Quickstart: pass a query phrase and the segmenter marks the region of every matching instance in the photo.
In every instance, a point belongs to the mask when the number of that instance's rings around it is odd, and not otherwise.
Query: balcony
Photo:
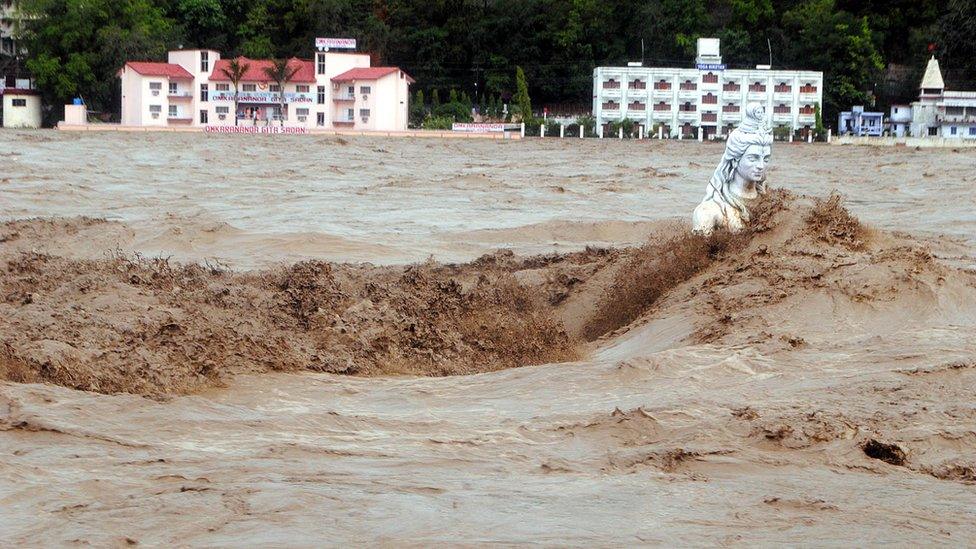
[[[763,91],[762,92],[756,91],[749,91],[747,94],[747,99],[750,101],[763,101],[763,102],[767,100],[768,96],[767,92]]]
[[[333,101],[355,101],[356,97],[355,94],[341,93],[343,94],[337,94],[333,96]]]
[[[709,113],[703,112],[701,116],[702,123],[703,122],[716,122],[717,120],[717,113],[713,112]]]
[[[194,95],[190,92],[171,92],[166,95],[170,101],[191,101]]]
[[[678,116],[679,120],[696,121],[698,120],[698,111],[679,111]]]
[[[668,98],[672,97],[672,91],[670,88],[666,89],[659,89],[655,88],[653,91],[653,97],[658,98]]]
[[[793,97],[791,92],[774,92],[773,97],[775,101],[787,102],[791,102]]]
[[[792,121],[792,114],[789,112],[774,112],[771,119],[775,122],[787,122]]]
[[[168,116],[167,119],[169,124],[180,125],[187,125],[192,124],[193,120],[191,117],[180,116],[179,115],[175,116]]]
[[[652,118],[659,120],[664,120],[671,119],[672,115],[672,111],[670,110],[657,110],[653,111]]]

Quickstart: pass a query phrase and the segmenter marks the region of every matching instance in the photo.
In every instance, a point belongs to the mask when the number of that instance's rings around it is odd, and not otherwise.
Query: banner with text
[[[241,103],[257,103],[280,104],[279,92],[240,92],[237,99]],[[289,93],[285,92],[284,97],[285,103],[310,104],[314,103],[315,99],[312,93]],[[232,91],[218,91],[210,94],[209,100],[213,101],[234,101],[234,94]]]
[[[344,38],[316,38],[315,45],[317,49],[356,49],[356,39]]]
[[[261,126],[205,126],[205,133],[227,133],[250,134],[305,134],[309,133],[308,128],[302,127]]]

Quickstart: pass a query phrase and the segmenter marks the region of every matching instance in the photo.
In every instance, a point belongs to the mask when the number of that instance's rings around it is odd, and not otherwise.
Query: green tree
[[[432,90],[431,104],[431,108],[434,109],[438,107],[441,103],[440,104],[439,94],[437,89]]]
[[[409,117],[410,125],[414,127],[419,127],[422,125],[427,113],[425,103],[424,105],[425,98],[422,90],[418,90],[415,94],[413,99],[410,104],[409,109]]]
[[[168,48],[175,45],[178,38],[174,26],[150,0],[24,0],[20,6],[28,16],[24,22],[22,43],[28,52],[26,64],[41,91],[43,102],[55,108],[47,115],[49,123],[61,118],[63,106],[74,96],[84,97],[89,110],[106,116],[114,116],[120,103],[120,89],[117,74],[128,60],[163,59]]]
[[[816,139],[822,139],[825,135],[825,129],[823,123],[821,108],[819,104],[815,104],[815,124],[814,131]]]
[[[235,126],[238,126],[239,98],[239,85],[242,80],[251,66],[240,58],[229,60],[226,67],[221,68],[221,71],[231,82],[234,88],[234,114]]]
[[[866,17],[857,17],[845,11],[836,9],[835,0],[807,0],[783,15],[783,27],[793,37],[787,50],[788,59],[794,64],[810,69],[823,71],[825,80],[824,99],[825,112],[828,118],[833,118],[842,110],[856,104],[873,105],[874,89],[879,80],[884,66]]]
[[[528,122],[532,120],[532,113],[531,102],[529,97],[527,81],[523,70],[520,66],[516,66],[516,94],[514,99],[515,107],[515,111],[519,116],[521,122]]]
[[[290,81],[300,68],[299,63],[291,63],[291,60],[285,59],[277,59],[272,61],[272,65],[264,69],[266,76],[278,85],[280,125],[284,127],[285,109],[285,100],[284,96],[285,90],[285,85]]]

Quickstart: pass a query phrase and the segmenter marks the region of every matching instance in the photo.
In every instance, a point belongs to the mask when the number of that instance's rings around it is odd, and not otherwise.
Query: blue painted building
[[[883,113],[879,112],[864,112],[864,106],[854,106],[851,111],[840,113],[838,120],[838,133],[842,135],[869,136],[882,136],[884,126],[883,119]]]

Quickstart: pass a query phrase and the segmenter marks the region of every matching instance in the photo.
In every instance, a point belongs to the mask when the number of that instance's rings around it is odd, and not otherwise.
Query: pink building
[[[406,130],[409,86],[414,80],[397,67],[370,67],[370,58],[367,54],[326,51],[316,53],[314,60],[291,59],[288,66],[296,72],[282,90],[264,73],[272,61],[238,58],[249,66],[237,89],[238,109],[234,112],[235,87],[225,72],[229,62],[214,50],[184,50],[169,52],[167,63],[129,61],[119,72],[122,88],[122,124],[134,126],[196,126],[281,125],[295,127],[330,129],[341,128],[384,131]],[[283,93],[285,108],[280,108]]]

